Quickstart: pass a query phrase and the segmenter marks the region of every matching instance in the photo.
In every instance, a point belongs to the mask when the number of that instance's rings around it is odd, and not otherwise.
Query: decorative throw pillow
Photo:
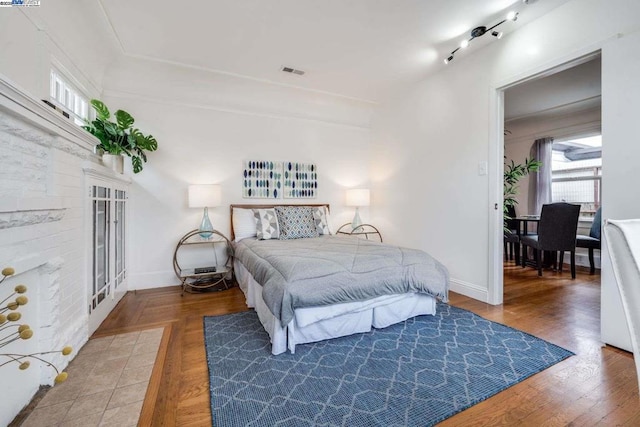
[[[280,230],[276,213],[274,209],[253,209],[256,225],[257,238],[261,240],[278,239],[280,234]]]
[[[233,207],[233,218],[232,223],[235,239],[233,239],[237,242],[245,238],[255,237],[257,232],[256,227],[253,210],[245,208],[239,208]]]
[[[319,207],[313,207],[313,213],[314,221],[319,235],[330,235],[331,233],[329,225],[327,208],[324,206]]]
[[[276,206],[275,209],[280,229],[280,235],[279,239],[283,240],[303,238],[314,237],[319,236],[314,220],[313,213],[313,208],[309,207],[285,206]]]

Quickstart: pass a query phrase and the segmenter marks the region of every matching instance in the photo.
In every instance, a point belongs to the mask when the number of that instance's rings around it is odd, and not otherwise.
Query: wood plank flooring
[[[600,275],[589,276],[588,270],[578,270],[577,280],[571,280],[569,271],[559,273],[545,270],[542,278],[538,278],[535,269],[517,267],[512,262],[505,264],[504,305],[492,306],[451,292],[451,304],[474,312],[486,318],[520,329],[573,351],[576,355],[444,421],[441,426],[492,426],[496,425],[549,426],[583,426],[640,425],[640,403],[632,354],[602,344],[600,340]],[[158,391],[154,402],[144,402],[148,411],[143,418],[149,426],[211,426],[208,377],[203,334],[203,316],[224,314],[246,310],[243,293],[237,288],[219,292],[181,295],[178,287],[129,292],[93,336],[100,336],[159,326],[171,326],[166,357],[157,379]]]

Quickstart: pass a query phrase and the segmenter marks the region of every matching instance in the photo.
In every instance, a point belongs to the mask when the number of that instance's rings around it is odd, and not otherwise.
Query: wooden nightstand
[[[355,229],[352,230],[351,223],[346,223],[337,230],[336,235],[347,235],[354,236],[368,240],[376,240],[382,242],[383,240],[381,234],[377,228],[370,224],[363,224],[359,226]]]
[[[201,230],[192,230],[180,239],[174,251],[173,264],[175,273],[181,282],[182,290],[183,295],[185,291],[200,290],[214,288],[221,290],[229,289],[233,284],[233,248],[228,238],[218,231],[213,229],[210,237],[206,238],[200,236]],[[199,251],[209,248],[213,252],[211,262],[201,267],[194,267],[184,268],[179,265],[179,252],[183,253],[182,258],[186,258],[188,254],[185,252],[192,252],[197,249]],[[222,258],[225,262],[220,262],[218,255],[220,251],[224,254]]]

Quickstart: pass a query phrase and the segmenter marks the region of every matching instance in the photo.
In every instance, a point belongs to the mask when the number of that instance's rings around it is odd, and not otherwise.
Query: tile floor
[[[89,340],[66,369],[69,374],[67,381],[49,389],[33,411],[23,423],[21,427],[70,426],[90,427],[95,426],[113,426],[124,427],[137,425],[145,395],[157,354],[164,328],[140,331]]]

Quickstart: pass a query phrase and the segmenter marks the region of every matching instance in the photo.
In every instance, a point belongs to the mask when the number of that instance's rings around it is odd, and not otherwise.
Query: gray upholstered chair
[[[560,252],[561,263],[565,251],[571,252],[571,275],[574,280],[576,275],[575,268],[575,255],[577,228],[580,209],[579,205],[564,203],[554,203],[543,205],[537,235],[525,235],[521,236],[521,242],[523,246],[522,256],[523,260],[522,266],[526,266],[527,262],[527,247],[533,248],[536,256],[538,275],[542,277],[542,251]],[[560,271],[562,271],[562,262],[560,265]]]
[[[595,274],[594,249],[601,250],[601,227],[602,223],[601,218],[601,208],[598,208],[595,215],[590,231],[589,236],[583,235],[577,235],[576,247],[583,248],[587,248],[589,253],[590,270],[590,274]]]
[[[628,324],[639,384],[640,384],[640,218],[630,220],[607,220],[604,227],[604,231],[616,281],[618,286],[624,311]]]

